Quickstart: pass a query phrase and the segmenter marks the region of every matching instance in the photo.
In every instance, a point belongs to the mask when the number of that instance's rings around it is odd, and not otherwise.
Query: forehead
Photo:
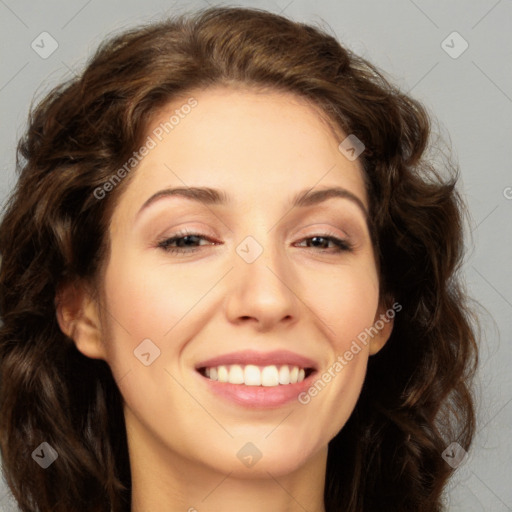
[[[217,87],[210,89],[195,91],[167,105],[156,114],[148,126],[145,141],[152,140],[151,148],[141,160],[125,193],[123,203],[127,209],[139,205],[160,188],[174,186],[203,186],[223,189],[240,201],[277,201],[293,196],[295,191],[318,186],[342,186],[362,199],[363,204],[367,204],[362,169],[358,161],[348,161],[337,148],[345,134],[336,133],[317,108],[306,100],[290,93],[274,91],[262,91]],[[182,108],[195,103],[193,108]]]

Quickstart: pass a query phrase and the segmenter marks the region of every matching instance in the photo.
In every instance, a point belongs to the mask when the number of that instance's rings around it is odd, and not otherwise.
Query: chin
[[[282,442],[278,449],[268,444],[265,448],[256,442],[252,445],[244,443],[234,457],[224,455],[207,462],[209,466],[221,473],[227,474],[231,473],[231,477],[243,479],[263,478],[268,479],[270,474],[275,477],[291,474],[298,470],[307,463],[309,459],[321,455],[321,450],[309,449],[303,446],[299,449],[295,446],[285,446]],[[325,447],[325,457],[327,454],[327,447]],[[252,454],[252,461],[250,458]]]

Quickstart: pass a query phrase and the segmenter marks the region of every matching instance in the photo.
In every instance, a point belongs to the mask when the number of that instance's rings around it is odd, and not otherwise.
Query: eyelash
[[[169,253],[182,254],[188,254],[196,252],[201,246],[187,248],[171,247],[172,243],[182,240],[188,237],[195,237],[215,243],[210,238],[198,233],[186,231],[182,231],[169,238],[164,239],[158,242],[157,247],[158,247]],[[324,234],[319,234],[299,240],[301,243],[310,240],[317,238],[321,238],[333,243],[336,247],[332,250],[324,249],[317,252],[324,253],[337,254],[343,252],[353,252],[353,246],[349,241],[340,239],[332,234],[326,233]]]

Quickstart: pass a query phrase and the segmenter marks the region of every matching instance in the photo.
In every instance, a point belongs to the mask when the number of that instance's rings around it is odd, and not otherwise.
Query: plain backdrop
[[[460,188],[465,194],[472,220],[468,229],[468,249],[464,272],[469,291],[487,312],[482,314],[481,363],[478,376],[478,433],[467,459],[448,489],[449,510],[453,512],[512,512],[512,445],[510,441],[512,420],[512,271],[512,148],[512,4],[511,0],[449,1],[419,0],[365,1],[315,0],[247,0],[228,4],[262,8],[326,28],[343,43],[382,68],[397,85],[423,102],[438,123],[437,129],[446,137],[461,168]],[[3,205],[15,182],[15,146],[25,127],[29,106],[53,86],[81,70],[85,61],[108,34],[130,26],[188,10],[221,4],[213,0],[188,2],[159,0],[0,0],[1,69],[0,74],[0,200]],[[17,510],[6,487],[0,481],[0,512],[12,512]]]

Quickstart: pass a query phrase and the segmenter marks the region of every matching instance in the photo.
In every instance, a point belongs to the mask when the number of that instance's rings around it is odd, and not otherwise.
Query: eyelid
[[[327,236],[331,236],[343,239],[350,239],[351,237],[347,231],[343,230],[338,227],[328,223],[312,223],[308,225],[301,228],[298,234],[294,233],[292,238],[296,238],[298,236],[305,237],[314,236],[318,236],[321,234]]]
[[[213,239],[218,237],[214,230],[207,225],[200,223],[199,224],[193,223],[181,223],[171,227],[164,230],[160,236],[154,237],[163,240],[179,236],[196,235],[205,236],[203,237]]]
[[[211,243],[211,245],[220,245],[223,243],[218,241],[215,237],[208,234],[203,230],[199,229],[195,229],[186,227],[172,232],[171,234],[158,237],[156,242],[158,246],[163,243],[171,240],[183,238],[189,236],[195,236],[199,238],[203,239]]]

